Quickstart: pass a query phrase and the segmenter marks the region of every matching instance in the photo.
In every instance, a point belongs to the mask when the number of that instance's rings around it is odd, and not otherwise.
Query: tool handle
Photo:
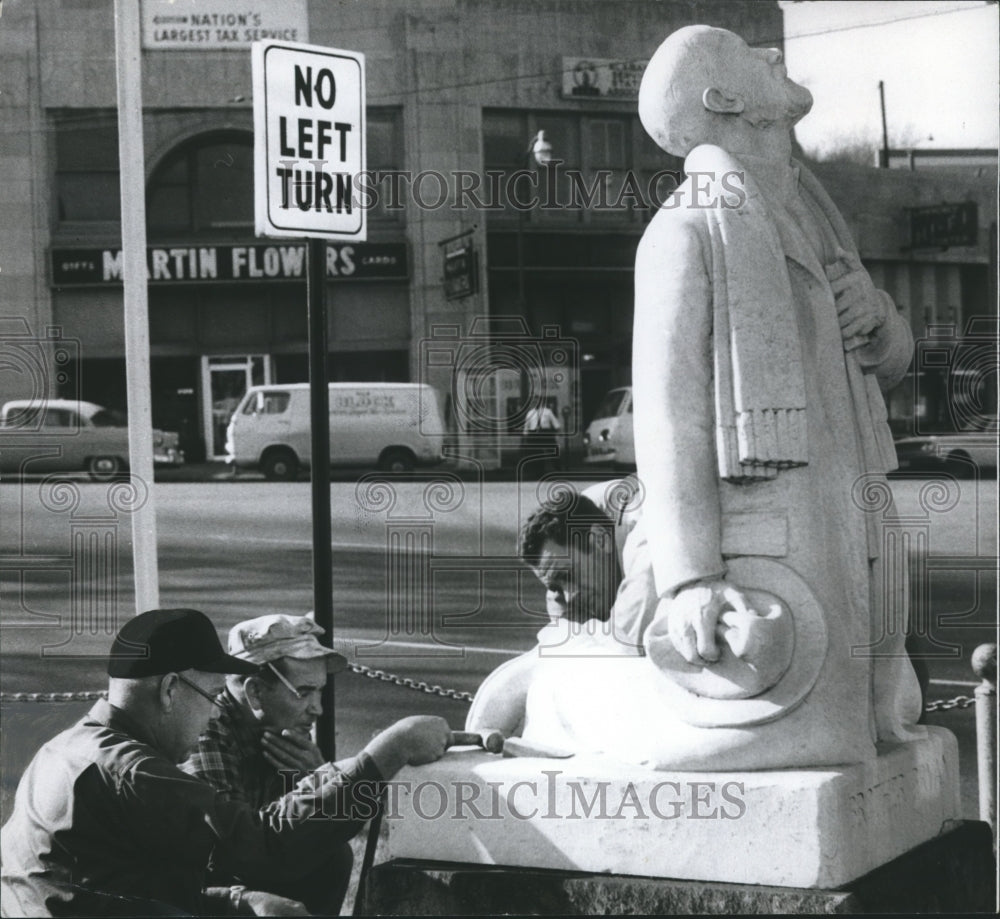
[[[476,732],[452,731],[449,746],[471,745],[475,746],[484,747],[483,736]]]
[[[496,730],[475,732],[452,731],[449,746],[472,745],[480,747],[491,753],[501,753],[505,742],[503,734]]]

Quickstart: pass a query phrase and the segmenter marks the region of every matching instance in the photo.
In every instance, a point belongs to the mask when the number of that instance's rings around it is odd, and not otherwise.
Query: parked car
[[[895,442],[900,471],[927,472],[947,472],[959,478],[967,478],[975,475],[996,476],[998,439],[996,434],[971,432],[957,433],[933,434],[901,438]]]
[[[122,413],[87,401],[64,399],[7,401],[0,409],[0,473],[32,473],[85,471],[96,481],[108,481],[127,469],[129,453],[127,420]],[[154,464],[176,466],[184,463],[184,453],[178,448],[178,433],[153,430]]]
[[[370,466],[393,472],[406,472],[418,465],[430,465],[442,462],[445,430],[438,392],[426,384],[396,383],[330,383],[329,388],[330,466]],[[308,468],[311,456],[310,388],[308,383],[251,387],[231,418],[226,437],[227,462],[239,468],[260,469],[269,480],[296,480],[301,469]]]
[[[585,463],[595,465],[606,465],[616,469],[635,469],[635,454],[633,434],[632,387],[621,387],[609,391],[602,401],[584,434],[583,440],[586,452]]]

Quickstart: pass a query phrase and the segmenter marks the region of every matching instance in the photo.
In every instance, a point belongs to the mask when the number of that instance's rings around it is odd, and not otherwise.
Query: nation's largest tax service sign
[[[257,236],[316,237],[362,241],[366,239],[366,212],[358,200],[359,175],[365,170],[365,81],[364,56],[359,53],[291,42],[255,42],[252,46],[253,100],[254,104],[255,222]]]

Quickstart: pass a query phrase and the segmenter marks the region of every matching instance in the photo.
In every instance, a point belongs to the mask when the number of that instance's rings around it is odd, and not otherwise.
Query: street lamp
[[[518,290],[518,306],[522,315],[527,319],[527,305],[525,289],[524,253],[523,249],[524,235],[525,210],[517,200],[515,194],[515,202],[518,206],[517,238],[516,242]],[[553,147],[546,138],[544,130],[539,130],[531,140],[525,152],[525,170],[530,171],[536,165],[542,167],[548,166],[552,161]]]

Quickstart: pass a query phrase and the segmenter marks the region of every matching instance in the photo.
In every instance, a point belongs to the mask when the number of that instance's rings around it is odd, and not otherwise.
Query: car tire
[[[111,455],[100,455],[89,458],[87,465],[87,471],[91,480],[99,482],[109,482],[119,477],[123,473],[124,465],[119,457]]]
[[[416,458],[412,452],[404,448],[391,448],[383,452],[378,465],[383,472],[402,473],[413,471],[416,464]]]
[[[298,477],[300,465],[297,455],[291,450],[282,448],[269,451],[262,457],[261,468],[266,478],[272,481],[295,481]]]

